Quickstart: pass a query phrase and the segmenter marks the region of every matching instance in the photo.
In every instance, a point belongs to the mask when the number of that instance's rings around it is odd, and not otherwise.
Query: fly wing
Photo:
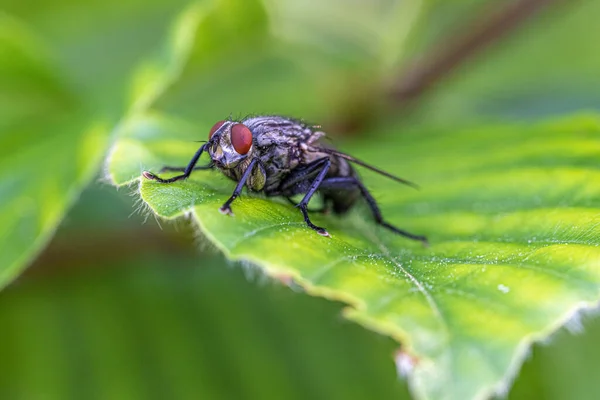
[[[317,148],[313,148],[314,151],[330,154],[344,159],[348,161],[366,168],[379,174],[391,179],[395,181],[417,189],[420,187],[417,184],[391,174],[364,162],[354,157],[349,155],[330,148],[322,147]]]

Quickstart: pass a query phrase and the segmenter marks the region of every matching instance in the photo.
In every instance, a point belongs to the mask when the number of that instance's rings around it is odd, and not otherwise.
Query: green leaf
[[[32,9],[22,2],[8,2],[0,14],[0,167],[0,226],[0,289],[16,277],[45,245],[82,188],[93,178],[108,146],[110,132],[126,109],[126,83],[141,57],[150,55],[173,16],[182,9],[176,2],[159,1],[139,2],[133,7],[111,2],[86,3],[84,7],[65,2],[38,2]]]
[[[370,67],[381,72],[387,72],[390,67],[394,66],[404,53],[404,49],[408,36],[426,7],[423,0],[398,1],[378,0],[356,3],[350,8],[344,0],[331,0],[326,2],[311,0],[301,1],[281,1],[267,0],[272,18],[273,32],[288,43],[299,44],[311,48],[313,53],[320,53],[322,57],[337,58],[347,64],[360,65],[362,69]]]
[[[0,295],[0,397],[10,399],[112,398],[145,399],[156,397],[197,398],[201,396],[215,398],[306,399],[409,399],[406,383],[396,379],[391,357],[398,345],[392,340],[371,333],[338,317],[343,304],[310,297],[268,282],[253,270],[233,268],[222,258],[200,253],[182,244],[173,249],[174,227],[164,225],[162,230],[154,223],[141,225],[139,215],[128,216],[131,212],[130,197],[122,191],[107,191],[103,185],[97,184],[88,188],[67,216],[69,223],[61,227],[49,249],[29,272]],[[535,346],[508,396],[510,400],[539,398],[549,399],[588,398],[600,389],[597,374],[597,361],[600,356],[600,318],[585,318],[569,326],[581,332],[575,336],[563,329],[542,344]],[[229,379],[238,375],[245,379]]]
[[[81,189],[92,177],[102,158],[107,145],[108,128],[102,121],[86,121],[86,113],[77,111],[77,97],[57,72],[51,53],[39,39],[23,24],[4,14],[0,14],[0,128],[0,256],[0,288],[12,280],[46,243],[62,218],[65,211],[74,200]]]
[[[268,20],[264,8],[259,0],[244,1],[236,0],[213,0],[201,2],[192,2],[174,21],[166,44],[156,58],[142,63],[134,75],[131,97],[133,111],[142,111],[159,100],[168,103],[170,96],[184,90],[186,85],[181,83],[197,80],[197,72],[205,73],[218,71],[225,64],[234,56],[237,64],[244,60],[244,56],[252,46],[265,41],[267,37]]]
[[[217,172],[196,171],[188,181],[166,185],[144,179],[139,187],[143,201],[158,215],[168,219],[190,214],[205,235],[231,259],[248,261],[261,267],[270,276],[291,277],[309,293],[349,303],[345,316],[372,329],[389,335],[402,342],[406,351],[418,360],[410,376],[412,389],[419,398],[477,398],[506,387],[533,340],[544,338],[581,308],[597,301],[600,284],[598,239],[599,231],[597,158],[600,127],[596,117],[581,117],[529,127],[516,125],[481,128],[465,131],[417,131],[398,134],[376,135],[343,148],[353,155],[419,183],[423,188],[417,192],[367,172],[362,177],[377,198],[388,221],[410,231],[428,235],[431,245],[429,249],[376,227],[364,205],[346,217],[313,215],[314,223],[327,227],[333,238],[323,238],[306,227],[298,210],[278,200],[249,195],[233,202],[234,218],[221,215],[217,210],[232,192],[234,184]],[[126,136],[116,144],[110,166],[116,184],[132,183],[142,170],[157,171],[162,165],[185,165],[198,146],[190,141],[199,138],[197,132],[208,132],[208,125],[197,127],[155,115],[130,122]]]

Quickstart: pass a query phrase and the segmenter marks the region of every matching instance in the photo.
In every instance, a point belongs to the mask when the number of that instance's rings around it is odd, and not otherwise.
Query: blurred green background
[[[465,59],[433,87],[409,103],[395,101],[390,93],[399,82],[406,82],[409,67],[455,42],[492,12],[501,12],[504,5],[492,0],[417,1],[363,0],[319,2],[315,0],[221,1],[41,1],[1,0],[0,9],[0,168],[1,266],[12,278],[31,260],[33,265],[0,294],[0,397],[4,399],[128,398],[409,398],[406,382],[397,378],[393,359],[399,344],[342,319],[342,304],[311,298],[266,279],[251,267],[231,264],[195,235],[186,221],[160,224],[137,208],[130,188],[113,189],[104,182],[101,162],[124,117],[142,108],[179,115],[204,127],[230,114],[281,113],[320,122],[340,141],[369,132],[369,128],[399,120],[412,128],[423,126],[461,126],[526,119],[541,120],[562,114],[600,109],[600,54],[597,50],[599,3],[593,1],[553,2],[493,44]],[[508,398],[597,398],[600,388],[595,372],[600,354],[600,320],[584,316],[577,336],[562,329],[544,344],[535,346]],[[186,64],[173,68],[173,23],[189,7],[204,15]],[[25,198],[35,206],[20,206]],[[59,222],[57,233],[45,248]]]

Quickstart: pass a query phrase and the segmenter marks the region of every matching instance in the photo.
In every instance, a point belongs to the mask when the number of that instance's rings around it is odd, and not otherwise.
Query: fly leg
[[[329,157],[325,157],[314,161],[300,169],[296,170],[282,182],[279,188],[275,191],[268,194],[272,196],[284,196],[293,204],[300,209],[307,225],[312,229],[324,236],[329,236],[328,232],[323,228],[317,226],[312,223],[308,215],[308,210],[307,206],[311,198],[319,187],[321,183],[325,178],[331,164]],[[300,203],[296,204],[289,197],[302,193],[305,194]]]
[[[303,193],[309,188],[307,187],[309,180],[316,176],[324,165],[325,161],[329,159],[328,157],[324,157],[308,164],[301,168],[294,170],[292,174],[286,178],[286,180],[281,183],[278,193],[274,193],[275,195],[281,193],[281,194],[285,193],[286,198],[291,196],[291,195]]]
[[[182,167],[164,166],[159,172],[159,173],[168,172],[185,172],[187,167]],[[197,166],[193,168],[192,167],[192,171],[201,170],[205,170],[212,169],[215,165],[211,163],[203,166]]]
[[[147,179],[154,180],[161,183],[171,183],[188,178],[206,147],[206,144],[200,147],[184,170],[183,174],[167,179],[163,179],[156,175],[148,171],[145,171],[141,174]]]
[[[384,220],[378,205],[376,201],[364,185],[364,184],[354,177],[332,177],[324,180],[321,185],[321,189],[346,189],[349,187],[355,186],[359,188],[362,195],[367,202],[375,219],[378,224],[395,233],[410,239],[420,241],[427,246],[428,242],[425,236],[416,235],[398,228],[390,224]]]
[[[328,205],[322,205],[324,206],[318,209],[308,209],[309,212],[321,213],[326,214],[324,213],[328,213],[329,209],[327,206]],[[288,201],[291,204],[296,207],[298,204],[290,197],[285,197]]]
[[[312,223],[309,218],[308,213],[307,206],[311,198],[323,182],[331,164],[330,158],[326,158],[319,160],[319,164],[321,164],[322,168],[316,177],[313,181],[308,191],[297,207],[299,207],[303,215],[305,221],[307,225],[318,233],[323,236],[330,236],[326,229],[317,226]]]
[[[233,201],[239,196],[246,182],[258,160],[257,158],[252,159],[236,186],[233,193],[229,199],[221,206],[219,210],[222,214],[233,215],[233,213],[230,206]]]

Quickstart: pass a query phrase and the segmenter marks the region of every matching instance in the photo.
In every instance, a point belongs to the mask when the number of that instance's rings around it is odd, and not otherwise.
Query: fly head
[[[243,124],[233,121],[218,121],[211,129],[209,135],[209,140],[206,145],[206,149],[215,165],[221,169],[230,169],[234,168],[247,158],[252,156],[253,146],[253,135],[249,128]]]

